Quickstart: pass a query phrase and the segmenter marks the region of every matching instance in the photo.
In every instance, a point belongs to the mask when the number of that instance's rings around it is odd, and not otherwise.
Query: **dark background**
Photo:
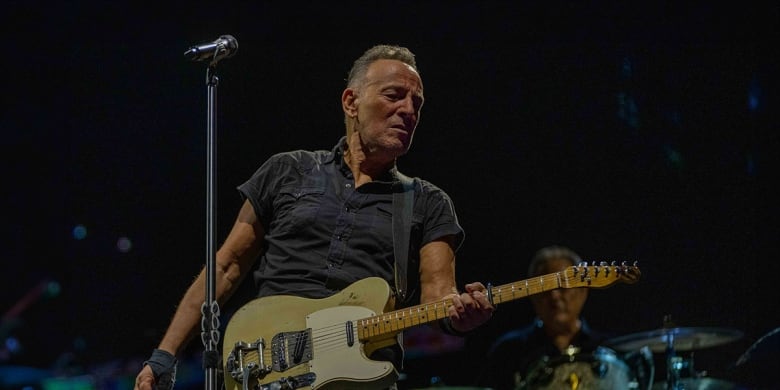
[[[171,3],[6,1],[2,18],[4,95],[1,123],[5,174],[2,292],[2,366],[35,371],[40,376],[90,377],[100,388],[129,386],[142,361],[157,344],[181,295],[205,261],[206,65],[187,62],[182,54],[188,47],[229,33],[239,40],[239,53],[218,66],[217,241],[225,237],[241,202],[235,189],[271,154],[296,148],[329,149],[343,132],[340,96],[350,63],[373,43],[397,43],[414,50],[425,85],[426,102],[411,153],[398,161],[402,172],[434,181],[451,195],[467,237],[458,255],[458,283],[479,281],[503,284],[524,279],[529,258],[541,246],[563,243],[590,261],[638,261],[643,273],[639,283],[592,291],[585,313],[593,326],[627,334],[659,329],[666,314],[680,327],[714,327],[744,331],[744,337],[728,345],[699,351],[699,367],[726,378],[725,368],[760,337],[780,325],[776,301],[777,254],[777,83],[778,6],[763,2],[726,5],[647,2],[438,2],[321,2]],[[530,304],[522,300],[501,305],[492,322],[455,352],[412,354],[407,364],[409,386],[422,386],[437,376],[450,385],[469,385],[486,347],[500,332],[531,320]],[[189,349],[194,361],[180,369],[179,388],[202,388],[198,362],[202,346],[196,340]],[[123,239],[129,240],[129,249],[119,250]]]

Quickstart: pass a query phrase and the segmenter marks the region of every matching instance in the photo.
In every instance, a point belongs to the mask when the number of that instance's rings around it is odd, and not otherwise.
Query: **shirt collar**
[[[325,161],[325,163],[329,163],[334,162],[342,173],[347,177],[351,177],[352,175],[349,166],[345,163],[343,158],[344,152],[347,147],[346,140],[346,136],[342,136],[332,150],[330,156]],[[374,181],[394,183],[399,182],[397,175],[398,170],[395,163],[392,168],[375,179]]]
[[[346,136],[342,136],[337,143],[331,150],[330,155],[326,158],[325,163],[329,163],[335,161],[339,163],[343,161],[342,157],[344,153],[344,149],[346,148]]]

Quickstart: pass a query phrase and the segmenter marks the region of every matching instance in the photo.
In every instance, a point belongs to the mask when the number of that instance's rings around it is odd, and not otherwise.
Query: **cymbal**
[[[605,344],[616,351],[634,351],[646,346],[653,352],[658,353],[665,352],[670,341],[674,349],[678,351],[689,351],[712,347],[728,343],[742,337],[743,333],[737,330],[720,328],[704,327],[690,327],[686,328],[664,328],[647,332],[631,334],[608,340]]]
[[[677,384],[682,386],[681,388],[688,390],[735,390],[739,388],[736,384],[723,380],[705,377],[706,378],[684,378],[679,380]],[[667,382],[661,382],[659,383],[655,383],[652,388],[654,390],[667,390]]]

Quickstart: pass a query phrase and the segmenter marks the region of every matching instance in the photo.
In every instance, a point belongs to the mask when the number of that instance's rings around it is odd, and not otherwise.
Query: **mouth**
[[[394,126],[389,127],[402,135],[404,136],[408,136],[410,133],[405,126],[401,125],[398,125]]]

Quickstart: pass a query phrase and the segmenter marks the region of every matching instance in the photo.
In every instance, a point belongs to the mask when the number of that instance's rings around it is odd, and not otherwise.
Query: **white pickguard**
[[[312,384],[312,388],[327,388],[332,386],[339,389],[350,388],[365,388],[367,382],[372,383],[385,376],[387,385],[379,385],[386,388],[396,380],[396,375],[389,375],[394,369],[391,362],[369,360],[365,355],[361,344],[358,339],[357,329],[354,325],[352,331],[353,344],[349,346],[346,322],[358,319],[373,316],[377,314],[366,308],[357,306],[337,306],[316,311],[306,316],[307,328],[312,329],[313,349],[312,359],[310,363],[310,371],[316,373],[316,379]]]

